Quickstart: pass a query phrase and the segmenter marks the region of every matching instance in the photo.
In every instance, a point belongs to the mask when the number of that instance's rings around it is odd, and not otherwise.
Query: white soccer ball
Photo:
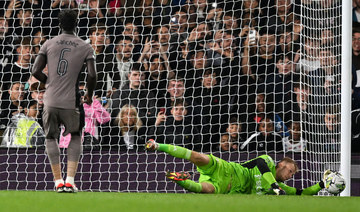
[[[345,180],[341,174],[337,172],[333,172],[326,178],[325,187],[326,191],[332,194],[336,194],[336,195],[341,193],[345,188]]]

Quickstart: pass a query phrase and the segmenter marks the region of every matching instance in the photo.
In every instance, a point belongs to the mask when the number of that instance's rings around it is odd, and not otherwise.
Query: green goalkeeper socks
[[[174,157],[178,158],[187,159],[185,160],[190,160],[191,154],[192,151],[188,149],[178,146],[171,145],[167,144],[159,144],[159,146],[158,150],[164,152],[165,152]]]
[[[159,148],[156,150],[160,151],[165,152],[174,157],[183,159],[190,160],[191,155],[192,151],[188,149],[178,146],[171,145],[167,144],[159,144]],[[191,180],[186,180],[182,181],[175,181],[176,183],[185,189],[191,192],[200,193],[201,193],[202,189],[202,185]]]
[[[199,183],[197,183],[191,180],[187,180],[183,181],[175,181],[176,183],[185,189],[191,192],[200,193],[201,193],[202,189],[202,185]]]

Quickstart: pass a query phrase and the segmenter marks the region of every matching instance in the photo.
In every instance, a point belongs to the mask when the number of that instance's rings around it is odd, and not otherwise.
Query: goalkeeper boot
[[[69,183],[66,183],[64,189],[65,192],[70,193],[77,193],[78,191],[78,189],[75,184],[73,185]]]
[[[167,171],[166,173],[166,177],[171,180],[176,181],[184,181],[190,178],[190,174],[187,172],[182,171],[180,172],[173,172]]]
[[[61,193],[65,192],[64,188],[65,190],[65,185],[63,183],[59,183],[58,186],[57,185],[55,189],[57,193]]]
[[[145,146],[145,150],[154,151],[158,149],[159,148],[159,144],[153,139],[149,139],[146,143]]]

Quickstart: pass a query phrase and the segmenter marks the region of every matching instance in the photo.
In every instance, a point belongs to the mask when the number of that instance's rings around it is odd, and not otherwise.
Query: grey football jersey
[[[95,59],[94,51],[91,46],[77,36],[69,34],[62,34],[45,42],[38,53],[45,55],[47,59],[48,73],[48,77],[46,83],[46,89],[44,97],[44,104],[47,106],[66,109],[75,109],[76,105],[76,93],[78,81],[78,77],[83,65],[86,60]]]

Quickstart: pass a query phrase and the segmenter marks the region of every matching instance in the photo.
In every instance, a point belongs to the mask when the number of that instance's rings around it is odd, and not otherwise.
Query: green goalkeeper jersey
[[[276,183],[275,177],[276,175],[276,166],[273,160],[270,156],[266,155],[261,155],[261,156],[241,164],[237,163],[231,162],[230,163],[234,170],[231,182],[231,189],[229,193],[256,194],[275,194],[271,188],[271,184]],[[314,195],[322,189],[318,183],[314,185],[303,190],[297,189],[293,187],[288,186],[281,182],[277,182],[281,188],[285,191],[287,195]]]

